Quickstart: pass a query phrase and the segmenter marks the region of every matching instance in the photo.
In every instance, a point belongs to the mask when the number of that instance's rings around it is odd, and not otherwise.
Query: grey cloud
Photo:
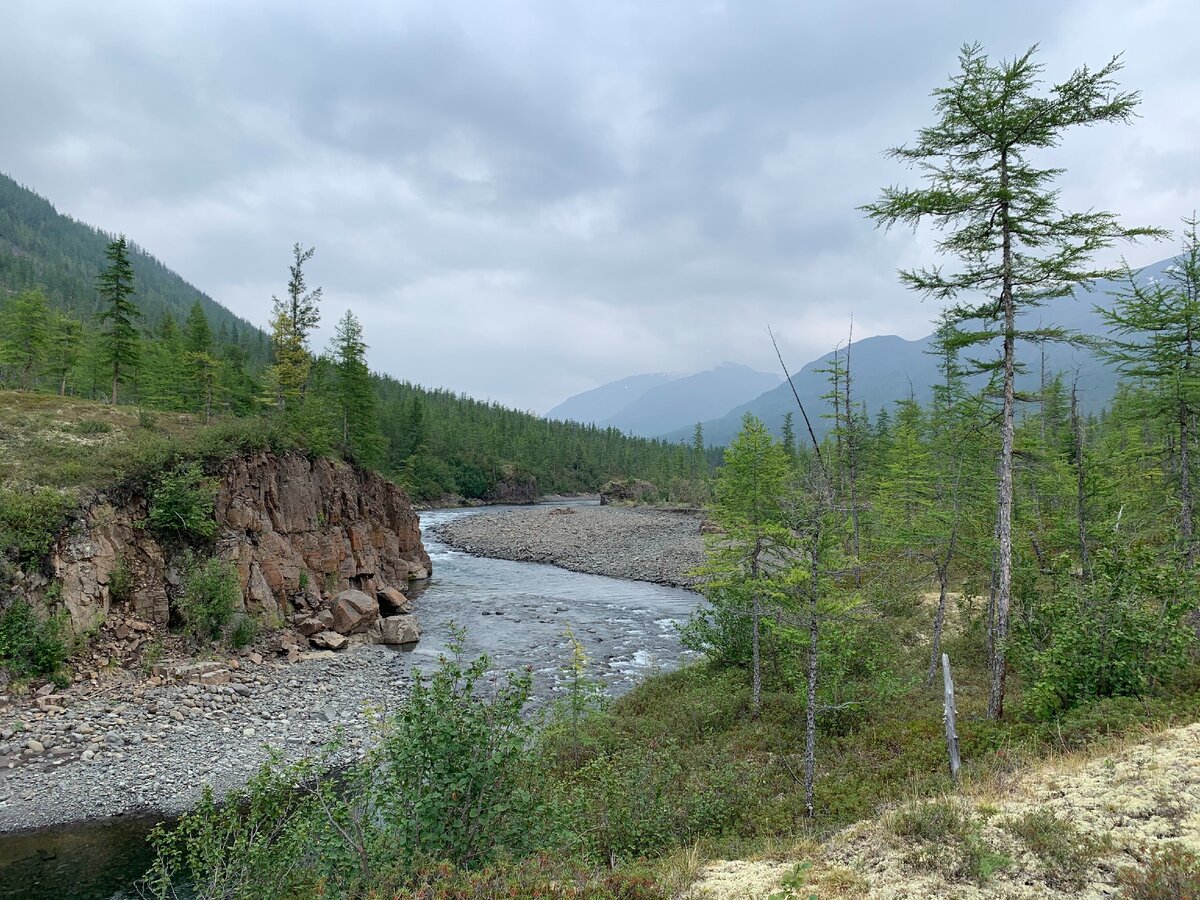
[[[764,328],[771,321],[797,363],[823,352],[847,330],[924,334],[936,310],[900,289],[894,269],[930,258],[930,234],[879,233],[854,210],[889,183],[913,179],[881,154],[930,119],[930,91],[945,82],[960,43],[977,39],[1007,57],[1040,40],[1050,79],[1127,48],[1125,84],[1143,90],[1145,117],[1130,129],[1105,129],[1063,146],[1068,201],[1119,210],[1133,221],[1168,225],[1197,205],[1200,176],[1192,162],[1200,125],[1190,103],[1200,81],[1189,62],[1200,13],[1184,0],[1139,5],[1103,0],[1046,6],[1029,0],[988,6],[955,2],[824,4],[718,2],[447,4],[229,2],[188,6],[147,2],[88,8],[66,3],[24,4],[9,12],[10,50],[0,61],[0,78],[22,88],[0,94],[0,167],[81,219],[128,234],[217,298],[261,324],[285,279],[288,247],[297,240],[318,246],[309,275],[326,288],[328,324],[351,305],[367,326],[372,364],[395,375],[541,410],[572,392],[633,372],[701,368],[727,358],[770,368]],[[1131,261],[1149,262],[1168,250],[1128,250]]]

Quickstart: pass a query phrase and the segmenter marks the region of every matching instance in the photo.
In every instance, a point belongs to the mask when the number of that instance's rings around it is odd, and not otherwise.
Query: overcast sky
[[[913,175],[881,154],[931,120],[930,90],[947,83],[961,43],[979,40],[995,57],[1010,57],[1037,42],[1051,81],[1125,51],[1123,86],[1143,92],[1139,121],[1074,134],[1057,152],[1066,204],[1118,211],[1127,223],[1173,227],[1200,202],[1200,5],[1195,0],[1056,2],[683,2],[632,0],[517,2],[165,2],[60,3],[41,0],[7,7],[0,67],[0,168],[78,219],[130,237],[214,298],[259,325],[266,325],[272,293],[283,293],[292,243],[316,246],[308,278],[325,289],[321,346],[347,306],[364,322],[373,369],[540,412],[578,391],[636,372],[699,370],[726,359],[774,371],[764,327],[771,322],[795,366],[832,348],[854,319],[855,334],[925,335],[936,310],[897,285],[896,267],[930,260],[931,235],[878,231],[855,210],[890,183],[913,183]],[[1171,255],[1174,243],[1123,249],[1134,266]]]

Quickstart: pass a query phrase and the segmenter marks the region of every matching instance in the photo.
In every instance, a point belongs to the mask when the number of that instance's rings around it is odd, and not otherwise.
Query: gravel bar
[[[516,561],[546,563],[575,571],[690,588],[695,580],[688,574],[704,562],[704,546],[700,528],[703,516],[697,512],[590,505],[568,505],[504,509],[474,514],[458,518],[432,529],[442,541],[453,547],[475,555]]]
[[[377,645],[362,645],[335,655],[321,650],[294,664],[241,662],[228,684],[210,685],[175,683],[160,684],[126,673],[98,696],[72,696],[65,707],[45,714],[30,708],[0,716],[0,750],[11,754],[0,770],[0,833],[130,814],[153,813],[172,817],[193,807],[207,784],[218,796],[243,785],[267,758],[272,746],[290,760],[319,752],[322,746],[340,735],[345,743],[342,762],[361,756],[371,739],[370,721],[362,710],[392,708],[407,694],[412,670],[397,651]],[[36,741],[37,755],[20,752]]]

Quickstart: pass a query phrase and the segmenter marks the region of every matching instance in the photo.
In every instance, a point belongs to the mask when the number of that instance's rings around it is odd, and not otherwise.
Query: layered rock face
[[[227,465],[216,500],[215,511],[220,528],[216,554],[236,565],[243,587],[247,611],[261,615],[286,615],[289,602],[299,594],[333,595],[352,588],[373,597],[379,589],[429,577],[432,566],[421,543],[418,518],[402,490],[376,473],[323,459],[312,460],[299,455],[260,454],[234,459]]]
[[[246,613],[282,623],[294,612],[328,604],[345,590],[361,591],[373,601],[384,587],[401,588],[410,581],[429,577],[432,565],[420,541],[418,518],[402,489],[373,472],[325,459],[310,459],[302,455],[261,453],[228,460],[221,469],[215,507],[218,530],[215,555],[234,564],[241,582]],[[164,548],[139,526],[146,514],[145,498],[136,497],[120,505],[99,498],[79,522],[61,536],[49,563],[61,586],[60,603],[78,634],[104,620],[113,601],[127,601],[137,617],[160,626],[169,623],[169,594],[183,579]],[[127,572],[128,597],[113,597],[123,569]],[[45,590],[46,583],[27,585]]]

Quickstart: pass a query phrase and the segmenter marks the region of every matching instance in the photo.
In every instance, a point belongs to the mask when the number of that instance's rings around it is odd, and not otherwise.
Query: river
[[[561,670],[571,657],[568,627],[583,645],[593,672],[616,697],[648,674],[676,666],[683,655],[676,624],[686,619],[696,605],[696,594],[675,588],[573,572],[547,565],[475,557],[455,550],[436,539],[430,530],[438,524],[479,510],[435,510],[421,513],[423,539],[434,565],[432,580],[412,593],[423,632],[422,640],[406,657],[407,662],[422,669],[432,668],[445,648],[452,622],[465,628],[468,654],[489,653],[497,670],[532,667],[536,703],[552,699],[561,687]],[[154,819],[120,818],[0,836],[0,900],[102,900],[138,896],[130,890],[150,861],[145,839]]]

